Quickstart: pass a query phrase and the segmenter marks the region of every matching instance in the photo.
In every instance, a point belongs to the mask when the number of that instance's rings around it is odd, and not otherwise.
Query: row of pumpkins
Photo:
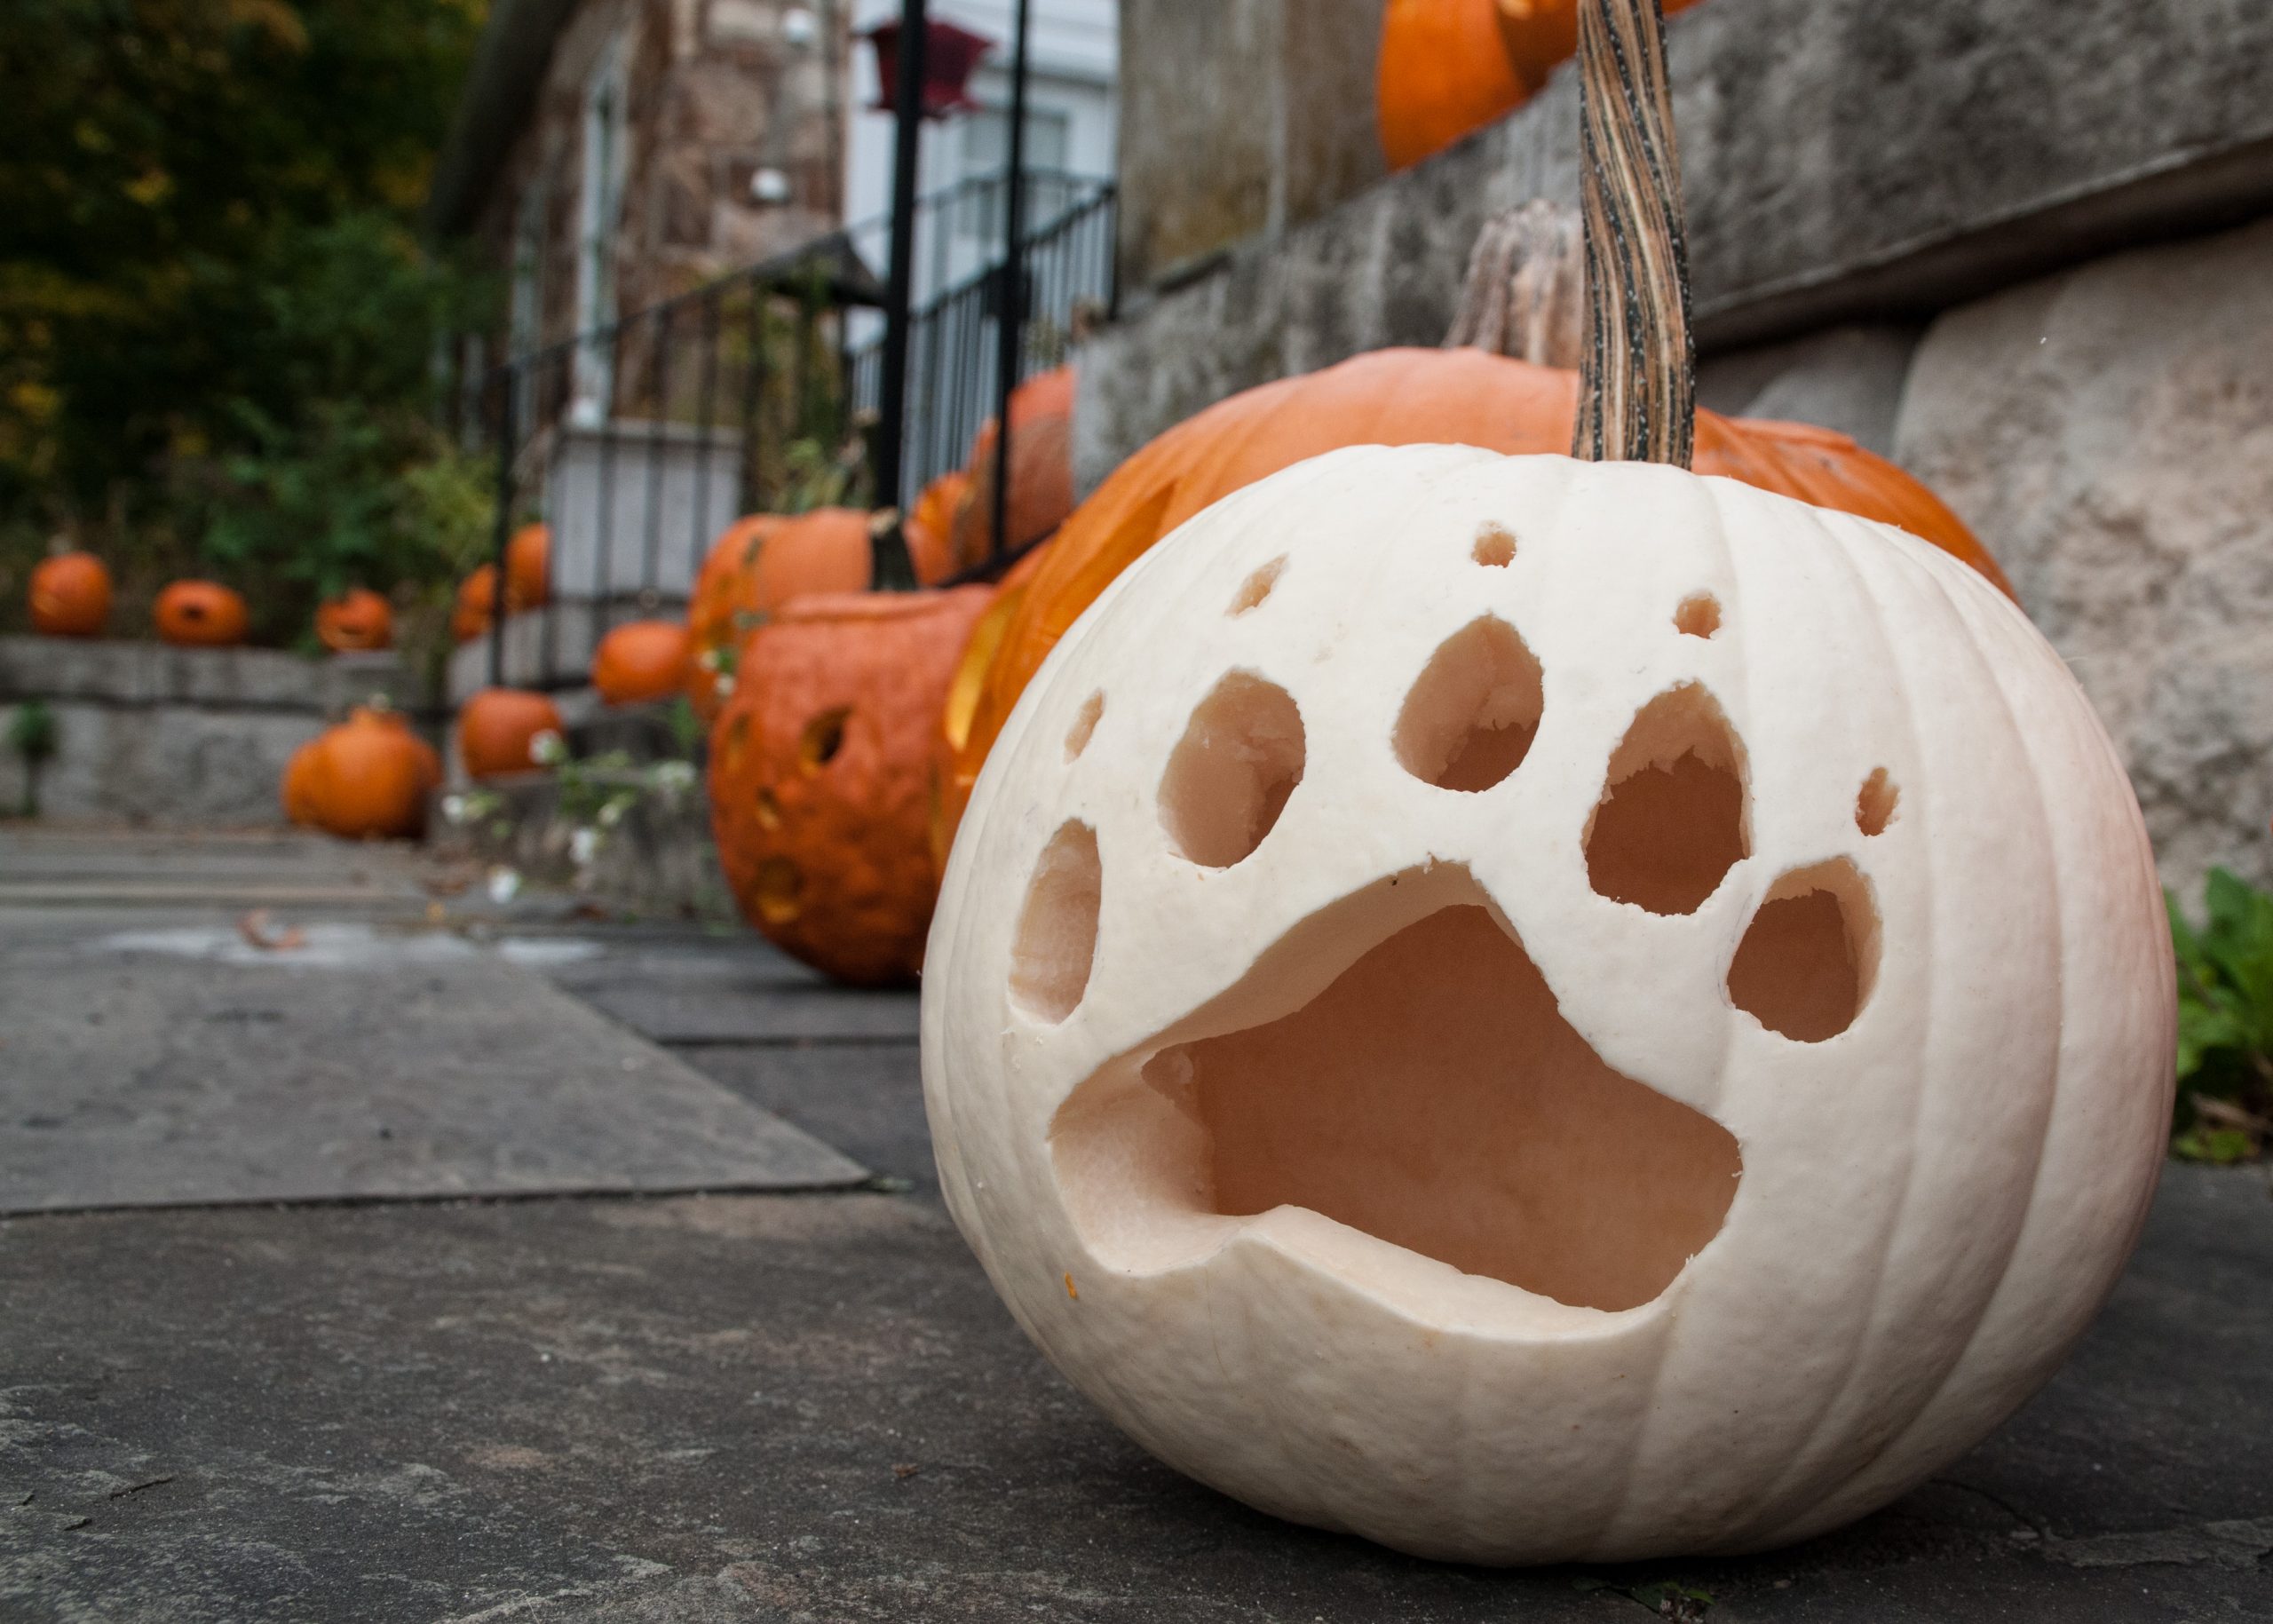
[[[113,579],[99,557],[75,550],[52,555],[36,566],[29,581],[28,605],[31,625],[40,635],[69,638],[98,638],[107,631],[114,595]],[[245,599],[234,590],[218,582],[194,579],[172,582],[160,591],[153,605],[153,628],[161,641],[176,646],[226,647],[242,644],[249,631],[249,614]],[[392,613],[385,598],[366,589],[354,589],[318,606],[314,626],[320,641],[336,652],[384,649],[392,642]]]
[[[1390,0],[1385,10],[1378,59],[1376,94],[1377,129],[1385,157],[1392,170],[1407,168],[1509,113],[1540,91],[1556,68],[1576,55],[1579,0]],[[1670,17],[1698,0],[1662,0],[1662,12]]]
[[[1305,459],[1349,445],[1469,444],[1515,456],[1566,449],[1578,392],[1575,374],[1474,349],[1394,349],[1244,392],[1200,413],[1138,451],[1078,506],[1072,503],[1065,435],[1073,390],[1066,370],[1029,383],[1013,404],[1012,545],[1056,532],[1021,556],[998,584],[874,591],[870,516],[842,509],[741,519],[718,539],[699,576],[685,622],[640,622],[610,632],[593,663],[594,685],[614,703],[685,693],[710,729],[709,788],[722,864],[744,915],[778,945],[828,973],[858,985],[905,981],[917,973],[945,856],[989,749],[1044,658],[1109,582],[1168,532],[1224,496]],[[1902,527],[1963,560],[2010,593],[1998,566],[1953,513],[1921,483],[1841,435],[1804,425],[1729,419],[1706,411],[1697,421],[1697,470]],[[983,454],[969,476],[950,475],[912,510],[907,527],[921,579],[937,582],[986,548],[988,535],[964,521],[986,512]],[[460,716],[461,746],[471,773],[527,770],[531,739],[560,721],[542,695],[492,689],[471,699]],[[1051,424],[1026,455],[1028,422]]]

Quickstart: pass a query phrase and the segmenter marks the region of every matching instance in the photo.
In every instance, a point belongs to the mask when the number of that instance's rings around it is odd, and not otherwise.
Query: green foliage
[[[2193,927],[2175,898],[2166,895],[2178,967],[2179,1012],[2177,1071],[2180,1094],[2173,1150],[2187,1158],[2228,1163],[2261,1155],[2273,1144],[2273,895],[2257,891],[2225,869],[2213,869],[2205,883],[2206,923]]]
[[[317,595],[354,582],[384,589],[444,568],[453,543],[420,529],[428,500],[403,486],[447,453],[432,428],[435,343],[474,317],[487,295],[479,281],[424,250],[412,226],[482,12],[479,0],[9,0],[0,43],[0,614],[20,614],[20,579],[51,534],[60,532],[108,557],[131,600],[154,577],[198,569],[246,589],[262,634],[297,635]]]
[[[38,778],[41,766],[54,757],[59,746],[59,727],[53,713],[45,703],[36,700],[19,703],[12,714],[6,733],[7,747],[20,758],[23,767],[23,786],[20,813],[28,819],[38,817]]]

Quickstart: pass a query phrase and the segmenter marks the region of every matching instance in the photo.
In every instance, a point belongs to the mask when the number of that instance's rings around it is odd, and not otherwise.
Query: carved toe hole
[[[1044,850],[1031,877],[1017,927],[1010,982],[1012,999],[1027,1014],[1053,1024],[1062,1021],[1079,1004],[1090,975],[1097,939],[1101,893],[1101,865],[1094,830],[1076,820],[1062,824]]]
[[[1100,691],[1091,693],[1082,705],[1067,733],[1065,744],[1065,758],[1069,764],[1077,759],[1086,748],[1101,717],[1105,704],[1105,694]]]
[[[1521,764],[1535,735],[1543,707],[1541,667],[1512,627],[1494,615],[1476,620],[1440,645],[1406,696],[1396,725],[1393,742],[1399,761],[1412,774],[1438,788],[1467,792],[1481,791],[1500,783]]]
[[[738,712],[733,716],[726,725],[721,752],[721,765],[729,772],[738,770],[746,749],[750,723],[748,712]]]
[[[1675,616],[1675,626],[1683,634],[1705,638],[1712,638],[1721,627],[1721,611],[1717,600],[1712,594],[1701,592],[1688,597],[1679,605]]]
[[[1659,695],[1641,709],[1610,759],[1604,791],[1584,836],[1589,878],[1597,894],[1663,915],[1691,914],[1712,894],[1730,868],[1749,852],[1744,753],[1717,702],[1701,685],[1685,682]]]
[[[837,756],[844,742],[850,711],[848,707],[838,707],[820,714],[807,723],[800,736],[797,758],[800,767],[808,773],[817,773]]]
[[[1261,606],[1270,596],[1287,563],[1285,556],[1281,555],[1259,566],[1246,578],[1227,609],[1227,614],[1234,617],[1244,614]]]
[[[1505,567],[1511,564],[1516,551],[1516,540],[1511,532],[1498,524],[1486,523],[1479,529],[1471,551],[1471,556],[1477,564],[1494,567]]]
[[[1846,858],[1785,874],[1776,883],[1749,924],[1729,968],[1727,988],[1730,1002],[1771,1030],[1799,1042],[1816,1042],[1835,1036],[1850,1026],[1868,996],[1875,977],[1880,931],[1878,915],[1868,883]]]
[[[1892,781],[1884,767],[1875,768],[1861,787],[1857,801],[1856,820],[1858,829],[1866,836],[1874,836],[1883,832],[1896,814],[1899,795],[1898,788]]]
[[[770,832],[780,829],[782,820],[781,811],[778,798],[771,789],[760,788],[754,797],[754,812],[756,822],[762,828]]]
[[[1270,1224],[1299,1208],[1347,1228],[1316,1236],[1319,1246],[1363,1247],[1362,1236],[1570,1305],[1618,1311],[1656,1298],[1720,1230],[1740,1180],[1741,1156],[1734,1137],[1707,1116],[1614,1070],[1564,1015],[1542,973],[1464,868],[1441,865],[1381,883],[1306,918],[1209,1007],[1209,1028],[1109,1062],[1071,1093],[1051,1123],[1052,1163],[1077,1228],[1099,1253],[1130,1268],[1160,1267],[1222,1243],[1221,1219]]]
[[[1180,854],[1197,864],[1227,867],[1251,854],[1271,831],[1302,779],[1305,763],[1305,733],[1298,708],[1287,691],[1249,671],[1226,674],[1195,709],[1170,758],[1160,787],[1159,804],[1164,826]]]
[[[778,926],[788,923],[796,917],[802,909],[803,876],[796,866],[786,858],[776,856],[763,860],[754,878],[752,891],[755,906],[763,922]]]

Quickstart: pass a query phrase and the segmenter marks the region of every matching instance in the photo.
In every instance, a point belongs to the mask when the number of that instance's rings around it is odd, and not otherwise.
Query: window
[[[606,47],[588,84],[584,99],[577,251],[576,322],[579,332],[590,333],[615,321],[614,252],[626,178],[628,138],[626,52],[620,35]],[[602,421],[609,412],[613,392],[613,338],[600,336],[580,345],[576,357],[574,419],[585,424]]]
[[[993,177],[993,185],[973,185],[957,211],[958,233],[997,245],[1005,232],[1002,177],[1008,167],[1008,109],[987,107],[967,114],[961,122],[961,174],[967,181]],[[1056,209],[1070,149],[1070,119],[1064,111],[1029,106],[1026,121],[1026,226],[1029,232]]]

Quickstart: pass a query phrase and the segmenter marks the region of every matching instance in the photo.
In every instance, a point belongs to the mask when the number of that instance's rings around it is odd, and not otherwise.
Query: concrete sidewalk
[[[2069,1368],[2014,1422],[1943,1478],[1858,1526],[1794,1550],[1740,1561],[1504,1574],[1430,1565],[1261,1517],[1172,1474],[1122,1439],[1039,1361],[1002,1310],[935,1200],[907,996],[837,993],[747,938],[606,926],[545,900],[469,920],[462,895],[438,899],[412,859],[299,844],[281,854],[294,883],[371,891],[352,907],[273,905],[265,930],[348,924],[441,965],[503,1030],[531,1011],[572,1037],[550,1069],[669,1079],[576,1097],[731,1152],[738,1122],[797,1151],[811,1176],[793,1193],[326,1200],[280,1206],[265,1197],[0,1219],[0,1620],[535,1620],[542,1624],[899,1618],[1344,1620],[1618,1620],[1647,1617],[1671,1580],[1709,1593],[1712,1620],[2273,1620],[2273,1190],[2264,1174],[2173,1167],[2134,1267]],[[328,1023],[365,1019],[350,993],[360,970],[284,970],[226,949],[234,884],[275,886],[265,860],[224,883],[213,848],[161,842],[77,850],[70,901],[14,902],[25,840],[0,835],[0,1182],[61,1176],[36,1151],[57,1095],[102,1100],[123,1184],[170,1152],[132,1111],[234,1056],[271,1116],[335,1058],[320,1040]],[[65,1029],[124,968],[162,989],[157,1023],[75,1041],[73,1077],[27,1081],[20,1024]],[[463,1073],[405,1062],[374,1095],[445,1122]],[[400,1021],[356,1039],[353,1055],[416,1043]],[[538,1078],[493,1125],[550,1110]],[[198,998],[279,1019],[197,1021]],[[572,1140],[587,1161],[606,1154],[597,1115]],[[432,1140],[479,1166],[471,1129]],[[159,884],[201,891],[197,903],[153,903]],[[856,1185],[821,1175],[853,1164],[880,1177]],[[25,963],[47,990],[24,1001]]]

